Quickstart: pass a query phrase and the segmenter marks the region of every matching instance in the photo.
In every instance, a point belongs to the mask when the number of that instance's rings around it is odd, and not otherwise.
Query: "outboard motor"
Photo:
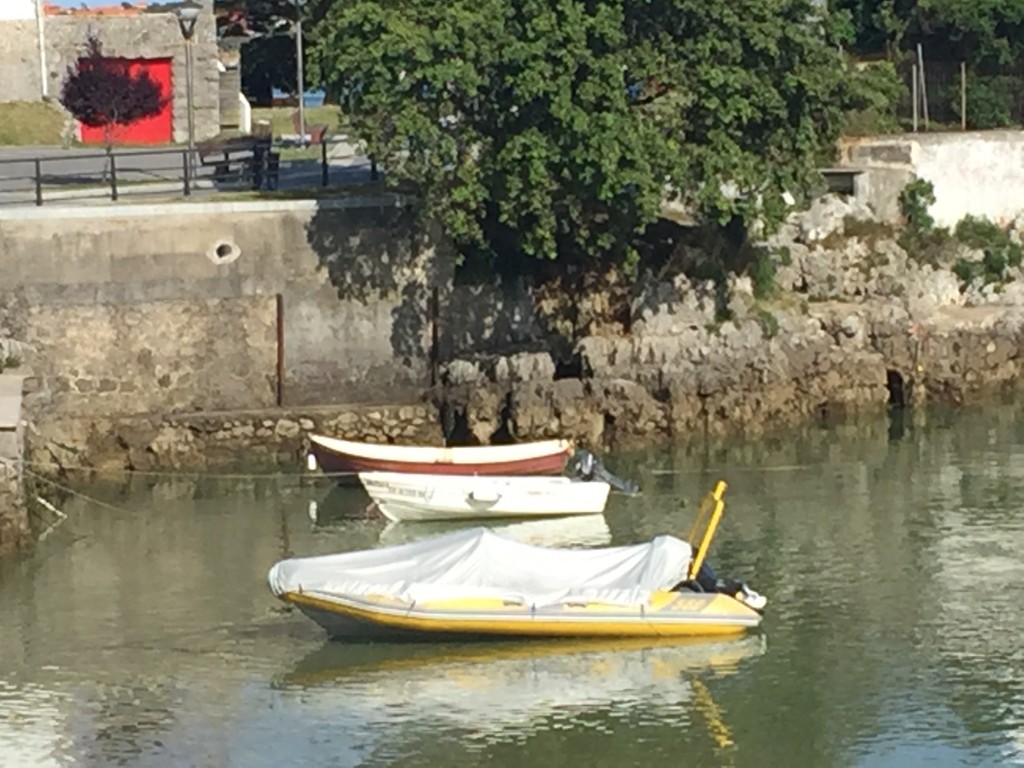
[[[636,483],[619,477],[607,470],[594,454],[583,449],[576,451],[567,468],[573,474],[586,481],[596,480],[606,482],[618,490],[630,495],[639,494],[640,488]]]
[[[746,583],[731,579],[727,580],[720,579],[706,561],[701,564],[700,569],[695,579],[691,581],[684,581],[672,589],[687,588],[700,592],[717,592],[727,594],[744,603],[756,611],[763,614],[767,600],[764,596],[750,588]]]

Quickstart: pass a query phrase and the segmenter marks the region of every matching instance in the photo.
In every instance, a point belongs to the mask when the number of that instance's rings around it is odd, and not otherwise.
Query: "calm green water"
[[[359,492],[338,492],[290,478],[241,481],[152,478],[125,488],[97,484],[81,489],[118,509],[72,500],[63,502],[70,518],[48,536],[31,558],[0,564],[0,765],[254,766],[349,765],[823,766],[1024,765],[1024,406],[1001,405],[958,413],[931,411],[903,419],[817,427],[709,453],[664,450],[605,457],[611,469],[642,483],[642,498],[613,497],[603,523],[559,522],[507,530],[525,540],[558,544],[634,543],[665,531],[685,534],[698,500],[720,477],[730,482],[726,515],[712,557],[720,572],[746,578],[770,599],[763,630],[738,642],[661,645],[561,642],[352,646],[326,642],[317,625],[277,604],[266,589],[265,572],[279,557],[378,546],[440,529],[386,526],[380,519],[345,520],[368,502]]]

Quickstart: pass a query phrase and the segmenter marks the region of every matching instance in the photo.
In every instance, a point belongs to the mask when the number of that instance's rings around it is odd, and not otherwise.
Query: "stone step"
[[[0,376],[0,430],[13,430],[17,428],[21,418],[21,403],[25,376],[5,374]]]
[[[21,457],[21,449],[17,431],[10,430],[0,430],[0,459],[13,460],[19,460]]]
[[[16,374],[4,373],[0,375],[0,396],[7,395],[16,395],[20,396],[24,390],[24,383],[26,376]]]
[[[11,396],[0,395],[0,430],[8,429],[12,430],[17,427],[21,417],[21,395]]]

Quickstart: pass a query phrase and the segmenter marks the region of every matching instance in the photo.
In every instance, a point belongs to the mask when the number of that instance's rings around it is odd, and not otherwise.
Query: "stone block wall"
[[[161,411],[219,410],[249,403],[254,408],[275,406],[277,386],[276,303],[273,297],[254,297],[221,299],[157,301],[132,305],[82,304],[63,306],[34,306],[28,311],[26,342],[34,351],[38,376],[47,400],[47,409],[62,413],[89,413],[115,415]]]
[[[99,470],[198,470],[217,469],[306,471],[307,436],[312,433],[377,443],[441,444],[440,420],[436,409],[424,403],[396,405],[355,405],[181,414],[158,414],[107,418],[90,415],[49,419],[36,425],[26,450],[37,471],[45,473],[58,467],[93,467]]]

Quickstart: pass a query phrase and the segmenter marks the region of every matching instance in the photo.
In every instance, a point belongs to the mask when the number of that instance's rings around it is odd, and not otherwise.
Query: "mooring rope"
[[[220,473],[195,470],[140,470],[129,468],[114,468],[64,464],[56,462],[44,462],[21,460],[21,465],[26,468],[32,467],[66,471],[92,472],[101,475],[110,474],[178,478],[193,477],[216,479],[232,479],[239,480],[283,478],[302,480],[314,480],[357,476],[357,472],[335,472],[295,473],[279,472],[257,473]]]
[[[65,485],[45,477],[27,468],[24,470],[25,474],[68,494],[79,498],[85,501],[110,510],[120,512],[126,512],[127,510],[121,507],[100,500],[75,490]],[[43,506],[53,506],[48,503]]]

